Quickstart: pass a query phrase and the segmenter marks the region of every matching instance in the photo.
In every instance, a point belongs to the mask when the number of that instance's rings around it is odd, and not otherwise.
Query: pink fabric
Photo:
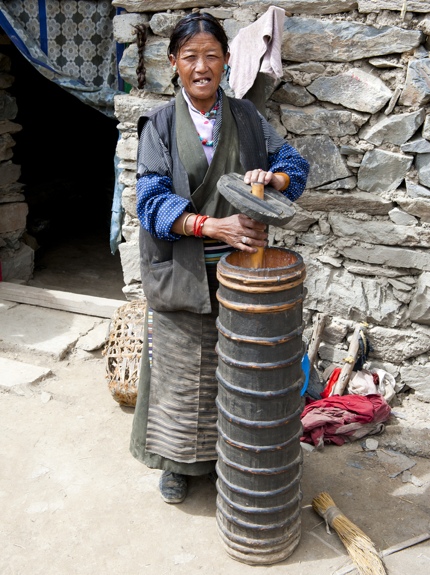
[[[344,444],[347,439],[354,440],[364,436],[381,430],[381,423],[388,420],[391,413],[391,409],[384,397],[378,394],[365,395],[367,396],[353,395],[340,396],[336,395],[320,400],[310,401],[304,409],[301,415],[301,420],[303,428],[303,434],[301,441],[320,447],[324,444],[332,443],[338,445]]]

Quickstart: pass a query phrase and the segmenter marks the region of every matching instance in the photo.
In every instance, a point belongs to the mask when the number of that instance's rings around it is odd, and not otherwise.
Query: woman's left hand
[[[259,183],[266,185],[271,185],[275,189],[279,191],[285,187],[285,180],[283,176],[274,173],[270,171],[265,171],[261,169],[254,169],[245,173],[244,177],[244,181],[246,184]]]
[[[266,224],[256,221],[244,214],[234,214],[224,218],[217,218],[211,217],[204,222],[203,234],[208,237],[224,242],[237,249],[251,253],[257,252],[257,248],[266,247],[268,235],[266,229]]]

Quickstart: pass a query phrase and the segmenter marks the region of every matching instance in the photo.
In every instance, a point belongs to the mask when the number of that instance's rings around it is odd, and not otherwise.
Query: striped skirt
[[[215,402],[218,386],[215,374],[218,360],[215,349],[218,336],[216,325],[218,313],[216,265],[223,253],[231,251],[231,247],[209,240],[205,242],[205,257],[211,298],[212,310],[211,314],[198,314],[187,312],[148,312],[147,340],[148,356],[142,363],[142,372],[133,424],[131,447],[132,454],[150,467],[197,475],[211,471],[217,457],[216,450],[217,432],[216,428],[217,410]],[[186,472],[182,465],[186,463]]]

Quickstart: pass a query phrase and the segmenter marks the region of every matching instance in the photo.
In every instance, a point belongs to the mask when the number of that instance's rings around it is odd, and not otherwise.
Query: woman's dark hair
[[[228,38],[220,22],[214,17],[208,13],[191,13],[179,21],[175,27],[170,37],[170,41],[168,49],[168,57],[171,53],[176,57],[179,51],[185,43],[197,34],[203,32],[211,34],[221,45],[224,55],[228,54]]]

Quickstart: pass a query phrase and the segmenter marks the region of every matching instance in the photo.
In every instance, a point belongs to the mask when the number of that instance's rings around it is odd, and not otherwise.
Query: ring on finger
[[[243,236],[241,242],[242,240],[242,243],[246,245],[248,241],[249,238],[247,236]]]

